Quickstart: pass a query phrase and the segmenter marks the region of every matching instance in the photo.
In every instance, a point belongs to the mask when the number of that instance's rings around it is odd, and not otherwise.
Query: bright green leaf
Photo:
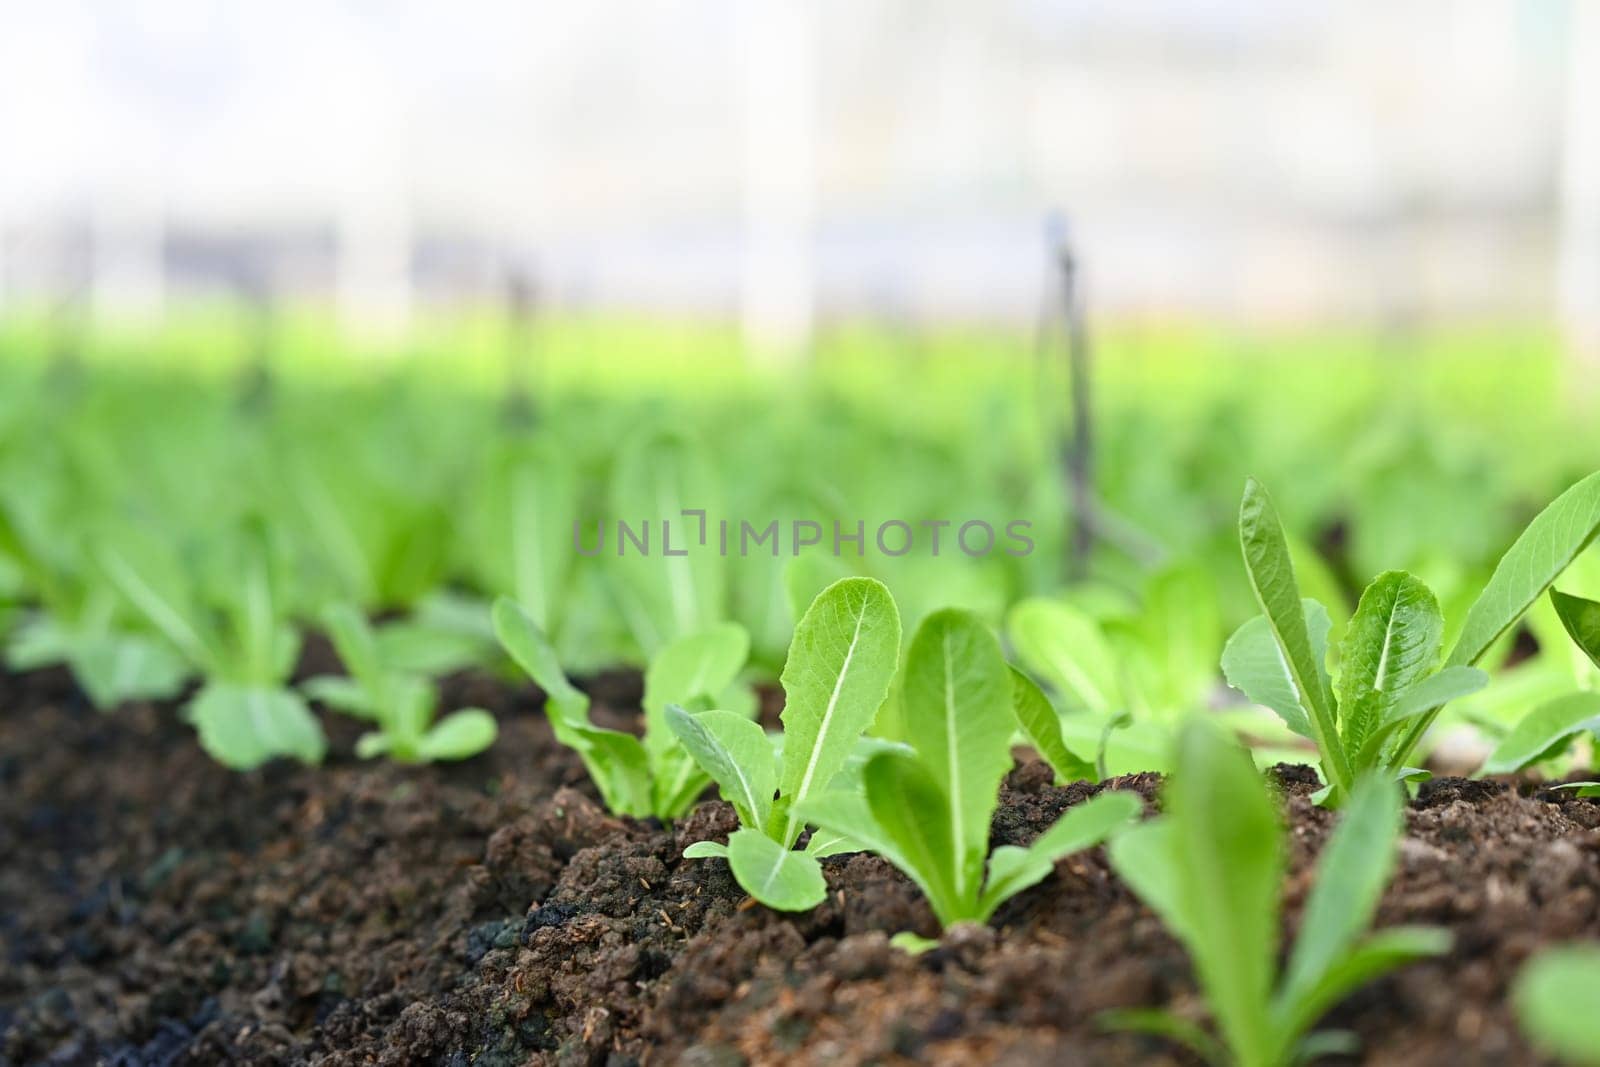
[[[893,842],[899,867],[920,886],[942,925],[978,917],[976,886],[967,894],[960,881],[959,866],[960,848],[954,838],[949,801],[935,776],[919,758],[886,751],[870,759],[864,773],[867,806],[877,830]]]
[[[691,714],[673,703],[666,708],[665,721],[695,762],[718,786],[723,798],[733,805],[744,826],[759,830],[764,827],[771,811],[777,779],[776,763],[771,743],[759,724],[730,712],[714,710]]]
[[[1448,660],[1453,665],[1470,665],[1476,662],[1505,630],[1510,628],[1600,531],[1600,470],[1573,485],[1537,515],[1500,560],[1489,582],[1469,611],[1463,630]]]
[[[217,683],[205,686],[187,707],[203,748],[220,763],[237,770],[251,770],[276,757],[290,756],[310,765],[321,762],[326,750],[326,741],[319,723],[296,693],[285,689]]]
[[[1266,490],[1252,478],[1246,485],[1239,512],[1239,534],[1247,573],[1253,591],[1280,648],[1297,694],[1307,713],[1307,721],[1322,758],[1325,772],[1339,794],[1347,793],[1352,784],[1352,776],[1338,734],[1332,698],[1323,661],[1315,656],[1281,522]]]
[[[1058,782],[1097,780],[1094,766],[1071,750],[1063,738],[1060,717],[1040,688],[1022,672],[1013,667],[1011,673],[1012,711],[1026,739],[1055,772]]]
[[[1108,856],[1117,874],[1177,937],[1188,943],[1193,923],[1188,914],[1186,890],[1178,860],[1177,836],[1180,830],[1170,815],[1147,821],[1114,837],[1108,847]]]
[[[1582,943],[1546,949],[1533,958],[1517,976],[1512,996],[1519,1023],[1536,1046],[1573,1064],[1600,1065],[1600,980],[1600,944]]]
[[[1589,658],[1596,666],[1600,668],[1600,602],[1560,592],[1552,588],[1550,592],[1550,598],[1564,628],[1573,641]]]
[[[1537,708],[1521,720],[1499,743],[1483,765],[1482,774],[1503,774],[1512,773],[1549,756],[1553,750],[1564,746],[1574,737],[1585,732],[1600,736],[1600,692],[1574,692],[1558,698]]]
[[[1399,696],[1431,670],[1437,662],[1442,641],[1443,619],[1437,600],[1424,582],[1402,571],[1386,571],[1366,588],[1348,627],[1341,648],[1341,669],[1338,686],[1338,712],[1341,737],[1347,751],[1357,751],[1369,735],[1386,721]]]
[[[647,746],[656,749],[671,745],[673,736],[662,721],[670,704],[685,706],[698,697],[715,698],[731,685],[744,665],[749,652],[749,639],[744,629],[735,623],[722,623],[703,631],[682,637],[667,645],[651,659],[645,674],[643,703],[647,726]]]
[[[1405,964],[1447,952],[1452,944],[1451,934],[1443,929],[1428,927],[1392,927],[1374,933],[1334,962],[1298,1000],[1284,1003],[1279,1025],[1287,1036],[1306,1030],[1338,1003],[1359,987]]]
[[[913,956],[920,955],[938,947],[940,943],[939,939],[933,938],[927,938],[910,931],[901,931],[890,938],[890,946]]]
[[[949,805],[949,829],[956,854],[954,890],[961,899],[975,897],[982,879],[984,861],[988,852],[989,822],[996,805],[1000,782],[1013,765],[1009,742],[1012,731],[1012,699],[1010,671],[995,637],[974,614],[949,608],[928,616],[917,630],[908,651],[903,686],[903,706],[909,741]]]
[[[1299,1001],[1342,959],[1370,923],[1382,893],[1391,876],[1401,807],[1401,788],[1379,777],[1368,777],[1357,786],[1318,861],[1316,881],[1304,910],[1300,930],[1285,975],[1282,999],[1290,1004]]]
[[[1453,700],[1469,695],[1484,688],[1489,683],[1489,676],[1477,668],[1449,666],[1415,684],[1405,691],[1390,709],[1385,723],[1397,723],[1434,710]]]
[[[1098,1024],[1105,1030],[1143,1033],[1164,1038],[1187,1048],[1212,1067],[1225,1067],[1232,1062],[1225,1048],[1196,1023],[1163,1009],[1118,1009],[1102,1012],[1097,1018]]]
[[[1261,614],[1246,622],[1229,639],[1222,652],[1221,665],[1228,684],[1243,693],[1254,703],[1273,710],[1297,735],[1316,740],[1289,665],[1266,617]],[[1327,641],[1331,623],[1327,609],[1314,600],[1304,599],[1302,605],[1307,633],[1314,661],[1319,664],[1326,661]]]
[[[894,601],[884,584],[868,578],[845,578],[826,588],[815,600],[798,623],[781,679],[787,701],[781,716],[785,732],[779,786],[791,806],[798,806],[814,793],[825,789],[883,701],[899,662],[900,620]],[[785,844],[792,843],[801,828],[792,815],[781,835]]]
[[[493,716],[483,709],[469,708],[456,711],[442,718],[424,734],[417,748],[419,758],[426,760],[462,760],[482,752],[493,744],[497,736],[497,725]]]
[[[1246,752],[1217,728],[1200,720],[1190,720],[1179,735],[1177,770],[1167,786],[1167,804],[1172,814],[1188,944],[1203,987],[1223,1033],[1241,1062],[1270,1063],[1275,1043],[1264,1008],[1271,994],[1277,948],[1279,903],[1285,860],[1279,815],[1268,790]],[[1298,597],[1288,601],[1296,619],[1301,619]]]
[[[1020,659],[1034,673],[1049,682],[1072,706],[1104,716],[1120,708],[1122,701],[1113,652],[1095,620],[1079,609],[1052,599],[1036,598],[1020,601],[1007,615],[1007,631]]]
[[[980,905],[981,918],[986,918],[1004,901],[1048,876],[1057,860],[1100,843],[1131,823],[1143,809],[1142,799],[1130,792],[1114,791],[1103,793],[1068,810],[1024,850],[1003,845],[989,857],[989,870]]]
[[[71,639],[67,652],[68,661],[75,677],[96,708],[106,710],[127,700],[168,698],[178,694],[188,674],[186,665],[165,642],[141,634],[123,633],[106,633]]]
[[[783,911],[805,911],[821,903],[826,895],[826,884],[818,859],[804,852],[793,850],[754,829],[742,828],[730,836],[727,848],[728,862],[739,884],[756,899],[770,908]]]

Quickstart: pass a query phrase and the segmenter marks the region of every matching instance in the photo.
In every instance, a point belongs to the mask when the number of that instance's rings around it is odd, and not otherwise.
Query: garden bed
[[[476,676],[449,680],[445,705],[478,704],[496,712],[502,736],[489,752],[464,764],[413,768],[349,759],[352,726],[329,718],[333,755],[322,769],[278,763],[243,776],[208,760],[170,705],[130,705],[107,717],[90,709],[62,672],[0,678],[0,1063],[350,1063],[1143,1063],[1190,1062],[1157,1038],[1100,1032],[1097,1012],[1162,1004],[1200,1015],[1186,954],[1108,869],[1101,848],[1066,858],[1046,882],[1006,903],[987,929],[959,928],[919,958],[889,948],[887,936],[905,929],[936,935],[935,920],[910,882],[880,859],[858,854],[825,861],[830,896],[813,912],[786,916],[752,904],[717,860],[682,861],[683,846],[737,826],[728,805],[705,801],[676,829],[615,818],[600,808],[575,755],[554,743],[533,692]],[[1600,935],[1600,804],[1531,787],[1445,778],[1422,787],[1376,925],[1427,922],[1453,931],[1455,950],[1362,988],[1327,1020],[1359,1034],[1365,1063],[1466,1065],[1538,1062],[1512,1024],[1505,989],[1523,960],[1542,944]],[[1025,843],[1094,787],[1054,787],[1045,766],[1023,759],[1008,780],[993,828],[995,843]],[[1281,769],[1294,831],[1288,914],[1293,923],[1332,818],[1305,800],[1315,780],[1307,768]],[[638,704],[638,679],[619,675],[594,686],[596,720],[625,724]],[[1154,798],[1152,775],[1116,782]]]

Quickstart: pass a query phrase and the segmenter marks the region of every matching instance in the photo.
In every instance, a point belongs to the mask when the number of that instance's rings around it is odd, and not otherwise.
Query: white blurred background
[[[0,0],[0,310],[77,301],[108,318],[156,318],[187,301],[220,296],[327,302],[354,328],[395,333],[428,308],[498,299],[508,276],[523,275],[554,308],[737,317],[755,343],[800,347],[819,321],[850,316],[1026,322],[1038,313],[1049,218],[1063,219],[1082,250],[1098,315],[1299,324],[1506,320],[1561,325],[1577,347],[1600,345],[1600,4],[1586,0],[763,0],[527,2]]]

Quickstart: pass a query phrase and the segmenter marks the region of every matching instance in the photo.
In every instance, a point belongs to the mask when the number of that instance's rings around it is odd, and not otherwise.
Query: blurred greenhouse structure
[[[1001,2],[730,0],[673,6],[605,0],[564,5],[485,0],[456,4],[70,0],[0,7],[0,311],[81,308],[112,321],[148,319],[216,298],[325,304],[353,329],[395,336],[420,312],[500,299],[508,276],[530,277],[543,303],[558,309],[741,319],[750,342],[778,352],[800,350],[816,323],[855,316],[1028,323],[1040,305],[1046,219],[1063,216],[1086,255],[1097,313],[1121,319],[1392,327],[1449,320],[1561,325],[1578,350],[1600,350],[1600,10],[1577,0],[1367,0],[1333,5],[1301,0],[1008,0]]]

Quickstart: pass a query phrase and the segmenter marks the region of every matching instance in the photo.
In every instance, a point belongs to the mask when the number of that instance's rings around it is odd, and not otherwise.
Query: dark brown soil
[[[674,830],[610,817],[598,807],[576,761],[552,743],[533,694],[481,678],[451,681],[449,700],[483,704],[499,714],[503,735],[491,753],[462,765],[418,768],[353,762],[349,727],[332,721],[336,754],[319,770],[283,765],[240,776],[211,765],[168,706],[133,706],[103,717],[88,708],[59,673],[0,677],[0,1063],[663,1064],[817,1063],[1094,1064],[1191,1062],[1157,1039],[1099,1033],[1095,1013],[1114,1007],[1166,1005],[1200,1016],[1185,954],[1110,873],[1099,850],[1062,861],[1048,881],[1008,903],[989,928],[961,930],[918,959],[888,948],[887,937],[904,928],[934,934],[931,914],[905,878],[867,855],[829,860],[830,900],[809,915],[780,915],[750,904],[719,860],[682,862],[682,846],[735,825],[726,805],[708,801]],[[1544,942],[1600,934],[1600,806],[1567,795],[1447,779],[1424,788],[1412,811],[1396,880],[1383,901],[1380,923],[1442,923],[1457,935],[1449,958],[1413,966],[1358,993],[1327,1021],[1360,1035],[1367,1063],[1477,1065],[1537,1062],[1520,1040],[1505,1006],[1506,985],[1528,953]],[[1025,842],[1091,788],[1054,788],[1040,765],[1024,763],[1011,776],[994,830],[996,843]],[[1306,801],[1308,771],[1282,768],[1295,844],[1289,920],[1292,926],[1330,819]],[[613,677],[596,691],[614,709],[637,701],[637,680]],[[1117,782],[1153,796],[1153,778]]]

